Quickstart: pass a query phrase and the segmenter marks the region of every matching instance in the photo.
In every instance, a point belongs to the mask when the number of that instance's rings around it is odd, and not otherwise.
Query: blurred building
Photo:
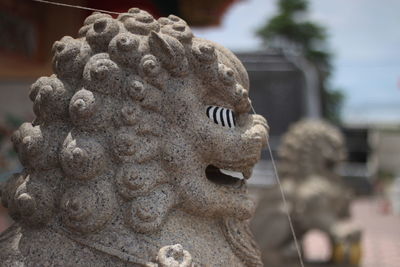
[[[281,140],[281,136],[289,129],[290,125],[303,118],[314,119],[321,119],[324,102],[320,89],[320,81],[317,70],[308,60],[301,56],[289,56],[280,51],[270,50],[247,53],[236,53],[248,71],[251,86],[250,95],[255,111],[267,118],[270,128],[270,146],[275,159],[279,159],[276,152]],[[339,171],[341,175],[345,177],[345,181],[353,188],[356,194],[371,194],[371,178],[374,172],[370,167],[369,158],[370,149],[369,142],[369,129],[365,127],[353,126],[347,126],[341,128],[345,138],[348,155],[347,161],[342,166]],[[254,171],[254,179],[249,181],[258,186],[268,185],[275,182],[274,174],[272,168],[268,151],[264,150],[262,156],[263,160],[259,163]]]
[[[343,135],[344,133],[347,150],[347,161],[341,166],[340,173],[345,179],[344,181],[350,186],[357,195],[367,195],[372,193],[373,189],[373,183],[372,179],[375,172],[371,167],[371,153],[372,149],[369,141],[371,134],[370,128],[365,126],[347,126],[341,128]]]
[[[379,175],[383,175],[390,176],[393,178],[400,177],[400,127],[380,127],[375,127],[371,130],[370,141],[372,149],[371,159],[370,163],[370,167],[374,174]]]
[[[313,118],[317,119],[322,117],[321,109],[322,103],[322,99],[319,90],[319,78],[316,70],[304,57],[298,56],[288,56],[279,51],[271,50],[248,53],[235,53],[243,63],[248,72],[250,80],[250,96],[253,105],[256,112],[264,116],[268,121],[270,128],[270,145],[274,152],[279,144],[281,135],[285,133],[291,124],[303,118]],[[262,158],[268,158],[264,154]]]

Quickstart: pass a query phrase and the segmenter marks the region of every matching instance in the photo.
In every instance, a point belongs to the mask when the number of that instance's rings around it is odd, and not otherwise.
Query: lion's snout
[[[261,148],[260,149],[264,148],[267,144],[268,140],[268,137],[269,127],[266,120],[263,116],[256,114],[254,115],[249,115],[250,117],[249,122],[250,120],[250,126],[248,131],[252,140],[261,144]]]
[[[259,115],[254,115],[246,114],[240,118],[239,117],[240,122],[238,131],[243,132],[240,136],[240,140],[237,140],[233,148],[239,153],[235,153],[235,157],[236,161],[239,157],[244,165],[251,166],[255,164],[260,158],[262,149],[267,145],[268,141],[268,132],[269,128],[266,119]]]

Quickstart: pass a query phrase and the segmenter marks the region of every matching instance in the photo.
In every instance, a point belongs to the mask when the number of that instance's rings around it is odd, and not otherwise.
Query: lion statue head
[[[335,242],[343,237],[359,236],[359,230],[348,227],[344,232],[342,225],[347,225],[347,220],[350,216],[350,203],[352,196],[350,189],[345,185],[336,169],[345,158],[346,154],[344,138],[338,128],[325,121],[308,119],[299,121],[291,126],[288,132],[284,134],[278,150],[279,160],[279,173],[281,180],[281,188],[277,186],[268,189],[260,199],[252,224],[252,230],[262,251],[262,256],[265,266],[273,266],[290,265],[298,262],[298,255],[292,234],[292,227],[300,244],[301,252],[303,244],[302,240],[310,230],[319,230],[328,236],[332,250],[337,246]],[[284,193],[287,200],[286,205],[283,203],[280,189]],[[293,222],[291,226],[288,218],[288,214]]]
[[[94,13],[86,19],[76,38],[64,37],[53,45],[53,76],[40,78],[31,86],[30,97],[37,118],[31,123],[25,123],[14,133],[12,140],[24,169],[7,181],[2,191],[2,201],[23,231],[44,231],[41,236],[58,236],[95,251],[114,256],[119,260],[138,263],[150,260],[162,246],[180,243],[192,254],[194,263],[209,264],[219,261],[226,266],[236,259],[244,265],[259,265],[255,248],[244,223],[253,213],[254,205],[247,194],[245,179],[250,177],[253,166],[259,159],[262,147],[266,144],[268,127],[265,119],[258,115],[250,115],[249,80],[243,65],[230,51],[214,43],[194,36],[185,21],[173,15],[155,20],[148,12],[134,8],[114,19],[106,14]],[[244,179],[235,178],[223,173],[222,169],[243,173]],[[40,257],[26,252],[25,259],[30,257],[41,263]],[[214,251],[206,246],[219,247],[219,254]],[[74,249],[74,245],[68,245],[65,254]],[[244,230],[233,236],[231,231]],[[208,234],[199,239],[202,231]],[[217,240],[221,234],[225,241]]]
[[[282,178],[292,178],[298,180],[303,180],[307,177],[313,175],[331,177],[335,175],[335,169],[346,157],[344,138],[342,134],[338,129],[327,122],[320,120],[303,120],[292,125],[287,133],[283,136],[281,144],[278,151],[279,157],[280,173]]]

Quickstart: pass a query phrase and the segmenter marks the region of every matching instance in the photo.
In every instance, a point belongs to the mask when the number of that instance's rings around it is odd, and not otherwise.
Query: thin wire
[[[255,110],[252,104],[250,104],[252,111],[254,114],[258,114],[255,112]]]
[[[105,13],[114,14],[120,14],[122,13],[105,10],[97,9],[81,6],[75,5],[73,5],[62,3],[56,2],[43,0],[31,0],[35,2],[40,2],[42,3],[55,5],[60,6],[75,8],[80,9],[92,11],[97,11]]]
[[[292,220],[290,215],[286,198],[277,169],[275,162],[270,145],[268,139],[267,141],[267,145],[269,153],[271,158],[275,176],[277,182],[279,186],[280,191],[286,215],[287,216],[290,228],[294,241],[297,252],[301,267],[304,267],[304,264],[302,255],[300,249],[299,243],[296,235],[295,232]],[[251,108],[254,114],[257,114],[252,104],[251,103]]]
[[[304,267],[304,264],[298,240],[295,233],[291,217],[289,211],[287,202],[280,179],[278,175],[277,169],[276,166],[271,149],[268,141],[267,140],[267,145],[272,161],[273,167],[275,174],[275,176],[279,186],[283,202],[285,208],[285,212],[287,216],[295,244],[299,259],[301,266]]]

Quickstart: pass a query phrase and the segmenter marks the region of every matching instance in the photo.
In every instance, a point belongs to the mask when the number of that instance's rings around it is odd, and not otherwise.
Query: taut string
[[[267,148],[269,152],[273,167],[276,180],[280,190],[281,195],[283,202],[284,208],[290,227],[291,232],[293,237],[299,260],[301,267],[304,267],[304,264],[302,255],[297,237],[294,230],[293,224],[288,207],[287,201],[286,198],[277,169],[276,165],[270,145],[268,139],[267,142]],[[252,104],[251,103],[251,108],[254,114],[257,114]]]
[[[121,13],[105,10],[91,8],[77,5],[73,5],[57,2],[42,0],[31,0],[33,1],[48,4],[60,6],[67,7],[92,11],[96,11],[105,13],[114,14],[121,14]]]

